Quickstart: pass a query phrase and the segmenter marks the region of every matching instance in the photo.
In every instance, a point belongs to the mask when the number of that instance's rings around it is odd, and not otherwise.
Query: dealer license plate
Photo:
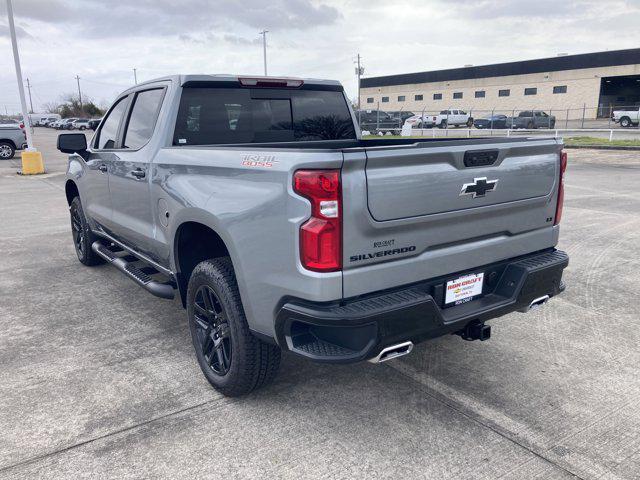
[[[482,293],[484,274],[483,272],[481,273],[466,275],[447,282],[445,292],[445,306],[458,305],[470,301],[475,297]]]

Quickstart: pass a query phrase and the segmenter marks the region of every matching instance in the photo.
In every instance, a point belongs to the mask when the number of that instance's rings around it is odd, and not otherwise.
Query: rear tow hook
[[[487,325],[483,322],[477,320],[467,324],[465,328],[456,332],[455,333],[465,340],[468,341],[478,340],[483,341],[488,340],[491,336],[491,326]]]

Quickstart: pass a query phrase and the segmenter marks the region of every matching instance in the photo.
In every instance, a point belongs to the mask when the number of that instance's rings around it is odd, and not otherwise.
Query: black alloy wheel
[[[80,210],[76,208],[70,210],[71,216],[71,221],[72,235],[75,248],[79,258],[84,258],[86,254],[86,250],[87,246],[85,242],[85,232],[83,223],[80,214]]]
[[[92,244],[98,239],[92,231],[84,214],[81,202],[79,197],[75,197],[70,204],[70,218],[71,222],[72,238],[77,256],[80,262],[87,266],[91,266],[103,263],[105,261],[92,250]]]
[[[194,318],[201,354],[211,370],[218,376],[223,376],[227,374],[230,368],[232,359],[232,347],[229,322],[216,292],[208,285],[201,285],[195,294],[194,311]]]

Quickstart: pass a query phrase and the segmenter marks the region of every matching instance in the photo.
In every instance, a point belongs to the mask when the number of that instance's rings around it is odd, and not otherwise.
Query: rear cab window
[[[329,90],[223,87],[214,86],[183,87],[173,140],[175,146],[196,145],[233,144],[356,139],[356,133],[348,106],[342,91]]]
[[[164,96],[164,88],[157,88],[155,89],[143,90],[136,93],[127,126],[123,141],[123,148],[136,150],[144,146],[150,139],[153,133],[162,101]]]
[[[96,136],[94,144],[94,148],[101,149],[112,149],[116,148],[116,142],[119,126],[127,107],[129,97],[126,96],[119,99],[108,114]]]

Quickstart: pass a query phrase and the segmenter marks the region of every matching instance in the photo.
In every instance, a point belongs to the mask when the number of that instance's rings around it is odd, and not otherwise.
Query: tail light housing
[[[283,78],[253,77],[239,77],[238,80],[242,87],[271,88],[300,88],[304,83],[303,79]]]
[[[321,272],[339,271],[342,267],[341,197],[340,170],[300,170],[294,173],[294,191],[307,199],[311,202],[311,216],[300,228],[300,259],[303,267],[309,270]]]
[[[568,160],[566,151],[560,151],[560,168],[559,185],[557,203],[556,213],[554,223],[554,225],[558,225],[561,220],[563,210],[564,194],[564,178],[567,166],[567,162]]]

